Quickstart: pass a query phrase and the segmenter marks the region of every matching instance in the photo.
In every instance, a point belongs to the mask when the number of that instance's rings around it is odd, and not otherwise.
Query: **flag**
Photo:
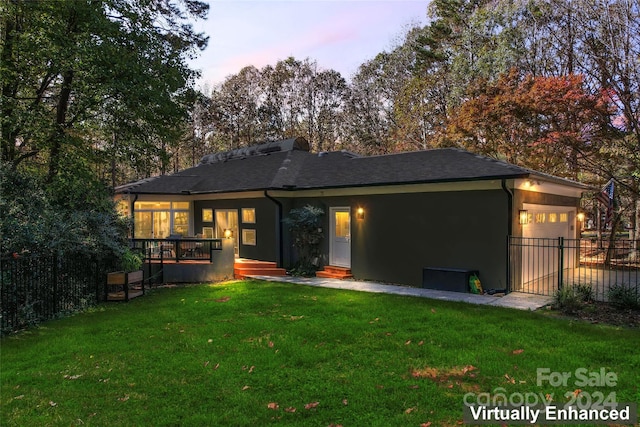
[[[596,199],[605,205],[607,209],[606,213],[605,222],[603,225],[604,228],[611,221],[613,216],[614,200],[614,181],[612,177],[609,181],[596,196]]]

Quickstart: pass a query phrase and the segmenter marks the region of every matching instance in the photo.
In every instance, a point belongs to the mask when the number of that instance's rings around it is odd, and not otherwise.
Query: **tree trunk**
[[[3,101],[0,105],[0,109],[1,117],[6,119],[0,121],[1,158],[5,161],[13,161],[16,155],[15,150],[15,142],[16,136],[15,129],[11,129],[16,123],[10,123],[9,119],[13,117],[14,100],[17,92],[17,79],[6,79],[1,89],[1,96]],[[15,35],[20,29],[16,22],[12,21],[10,15],[3,18],[3,26],[0,38],[2,45],[0,60],[4,67],[3,73],[10,73],[13,68],[13,47]]]
[[[63,140],[65,136],[67,124],[66,121],[66,115],[68,110],[74,73],[73,70],[68,70],[63,75],[63,80],[59,99],[56,108],[56,128],[50,140],[50,150],[49,167],[46,182],[51,183],[59,171],[61,152]]]

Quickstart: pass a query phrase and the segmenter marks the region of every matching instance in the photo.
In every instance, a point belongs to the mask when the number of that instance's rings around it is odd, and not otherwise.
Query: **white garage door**
[[[575,221],[576,209],[570,207],[524,204],[524,209],[528,211],[530,223],[523,225],[523,237],[534,238],[556,238],[561,237],[575,239]]]
[[[528,211],[528,223],[523,225],[523,235],[522,262],[522,284],[534,284],[539,287],[546,281],[552,283],[556,274],[560,268],[559,257],[558,238],[572,239],[576,238],[575,222],[576,208],[557,206],[552,206],[528,204],[524,204],[524,209]],[[563,269],[573,268],[576,260],[575,248],[564,247],[563,252],[563,258],[562,265]],[[573,244],[568,246],[577,246]]]

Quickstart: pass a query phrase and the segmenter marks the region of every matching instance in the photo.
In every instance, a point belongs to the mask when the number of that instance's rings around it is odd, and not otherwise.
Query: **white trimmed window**
[[[256,246],[256,230],[254,229],[242,229],[242,243],[243,245],[252,246]]]
[[[178,234],[184,236],[188,235],[189,231],[189,202],[163,202],[145,201],[143,202],[135,202],[134,207],[134,214],[135,238],[153,238],[160,239],[165,238],[172,234]]]
[[[242,208],[242,222],[245,223],[252,223],[250,224],[256,223],[256,217],[255,208]]]

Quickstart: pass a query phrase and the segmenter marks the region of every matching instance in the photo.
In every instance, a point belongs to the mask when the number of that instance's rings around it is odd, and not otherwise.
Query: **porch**
[[[132,249],[139,252],[143,257],[143,268],[147,283],[195,283],[226,280],[234,277],[234,239],[211,239],[175,237],[166,239],[131,239]]]

